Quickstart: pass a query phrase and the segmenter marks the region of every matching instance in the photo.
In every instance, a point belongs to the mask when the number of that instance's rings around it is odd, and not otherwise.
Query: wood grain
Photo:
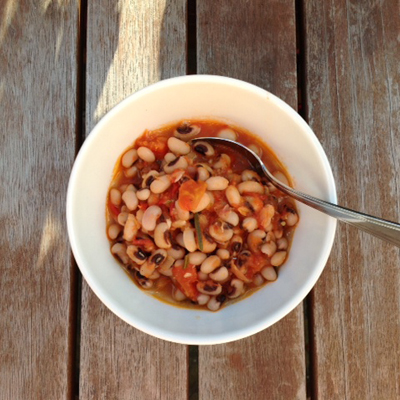
[[[308,120],[323,144],[330,160],[336,180],[339,200],[341,204],[389,219],[400,221],[400,184],[398,176],[400,169],[400,96],[399,43],[400,21],[399,15],[400,5],[399,1],[338,1],[322,2],[315,0],[304,3],[305,25],[307,40],[306,64]],[[347,226],[340,225],[330,261],[312,294],[313,328],[313,369],[315,374],[314,399],[400,399],[399,375],[400,367],[400,285],[400,262],[398,249]]]
[[[88,134],[100,117],[125,97],[141,88],[164,78],[185,74],[186,66],[186,1],[181,0],[172,2],[164,0],[148,2],[138,0],[117,2],[111,0],[95,2],[91,0],[88,5],[87,44],[86,105],[86,130]],[[133,328],[118,318],[103,306],[88,286],[83,282],[82,305],[80,394],[80,399],[186,399],[188,387],[188,346],[174,344],[153,338]]]
[[[5,0],[0,3],[0,118],[1,122],[0,143],[1,158],[0,165],[0,256],[0,399],[70,399],[73,393],[72,348],[73,336],[73,300],[74,272],[65,224],[65,201],[67,184],[75,153],[77,28],[78,10],[76,3],[71,1],[45,2],[20,2]]]
[[[202,1],[197,3],[198,28],[197,26],[198,73],[205,73],[230,76],[250,82],[269,90],[297,109],[296,40],[294,1],[254,1],[250,2],[238,0],[233,8],[231,2],[225,1],[216,2]],[[225,345],[199,347],[199,398],[203,400],[210,399],[306,399],[304,335],[302,309],[301,304],[287,317],[272,327],[252,337]]]

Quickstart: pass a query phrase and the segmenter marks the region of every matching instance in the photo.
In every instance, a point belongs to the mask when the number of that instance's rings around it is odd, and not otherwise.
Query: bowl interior
[[[157,337],[176,342],[188,344],[215,344],[243,338],[264,329],[280,319],[298,305],[311,289],[324,268],[333,243],[336,221],[310,208],[297,203],[301,220],[296,230],[288,261],[280,270],[278,279],[249,297],[215,313],[178,308],[159,301],[137,288],[110,254],[108,241],[105,232],[105,204],[108,188],[116,161],[122,152],[146,129],[153,129],[165,124],[184,119],[199,118],[221,119],[247,129],[260,137],[272,148],[291,174],[297,189],[332,202],[336,202],[336,193],[332,172],[322,147],[309,127],[293,109],[273,95],[252,85],[232,79],[212,76],[189,76],[162,81],[139,92],[126,99],[107,114],[97,125],[82,146],[74,165],[68,189],[67,212],[68,231],[73,252],[82,274],[98,297],[116,314],[128,323],[145,332]]]

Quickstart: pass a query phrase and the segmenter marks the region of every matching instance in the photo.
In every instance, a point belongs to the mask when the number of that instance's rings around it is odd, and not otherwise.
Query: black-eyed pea
[[[188,122],[184,122],[179,126],[178,126],[174,132],[174,136],[182,140],[187,141],[198,135],[201,131],[201,127],[197,125],[191,124]]]
[[[124,170],[124,175],[129,178],[132,178],[136,176],[138,172],[138,168],[135,166],[133,166],[129,168]]]
[[[131,149],[124,153],[124,154],[121,159],[121,163],[124,168],[130,168],[135,162],[138,158],[137,150],[135,149]]]
[[[217,311],[221,306],[221,302],[217,300],[217,296],[212,296],[208,302],[207,304],[207,308],[211,311]]]
[[[198,271],[198,277],[199,281],[207,281],[209,279],[209,275],[204,273],[200,271]]]
[[[231,240],[229,244],[230,253],[234,256],[241,252],[243,245],[243,239],[241,235],[234,235]]]
[[[197,247],[194,230],[192,228],[186,227],[183,232],[183,240],[184,246],[189,252],[193,252],[196,251]]]
[[[141,275],[147,278],[149,278],[155,270],[156,266],[154,263],[150,263],[147,259],[140,267],[140,271],[139,271]]]
[[[130,259],[136,263],[136,264],[141,265],[146,261],[148,257],[146,253],[141,249],[134,245],[129,245],[127,248],[126,252]]]
[[[128,218],[129,213],[127,212],[121,212],[120,214],[119,212],[117,219],[118,222],[121,226],[125,226],[126,222]]]
[[[175,201],[175,211],[176,209],[177,216],[179,220],[183,220],[185,221],[189,220],[190,216],[190,212],[186,210],[182,209],[178,201]]]
[[[136,273],[136,279],[139,285],[144,289],[149,289],[153,287],[153,281],[144,276],[138,271]]]
[[[275,253],[277,249],[277,246],[275,242],[273,241],[269,241],[271,242],[264,243],[261,247],[261,252],[269,257],[272,257]]]
[[[188,255],[189,259],[189,263],[198,266],[196,265],[201,265],[203,262],[207,257],[208,256],[204,253],[199,251],[194,251]]]
[[[111,253],[119,258],[122,263],[126,265],[127,264],[129,263],[129,258],[126,252],[126,248],[125,244],[119,243],[115,243],[111,248]]]
[[[250,233],[251,232],[252,232],[258,228],[258,223],[256,219],[256,218],[251,217],[247,217],[243,220],[242,225],[243,229],[244,229]]]
[[[261,246],[264,241],[266,234],[263,230],[258,229],[250,233],[247,238],[247,243],[249,248],[251,252],[256,253],[259,251],[259,247]]]
[[[209,171],[201,165],[197,167],[197,181],[206,181],[210,176],[211,175]]]
[[[221,293],[222,292],[222,288],[221,284],[218,283],[211,280],[206,280],[208,281],[199,281],[196,286],[197,290],[201,293],[209,295],[217,295]]]
[[[201,198],[199,203],[196,208],[192,210],[193,213],[197,213],[202,211],[206,209],[210,204],[211,203],[211,199],[208,192],[205,192],[203,196]]]
[[[262,267],[261,274],[265,280],[270,281],[275,281],[277,278],[277,274],[275,268],[274,268],[271,266],[267,266],[263,268]]]
[[[208,178],[206,181],[205,181],[207,185],[207,189],[211,191],[218,190],[224,190],[228,187],[229,183],[229,181],[225,178],[221,176],[216,176]]]
[[[183,259],[185,255],[186,252],[185,252],[184,248],[178,245],[174,245],[168,249],[167,252],[169,256],[176,260]]]
[[[286,258],[287,254],[287,251],[277,251],[271,258],[271,264],[276,267],[281,266],[284,262]]]
[[[233,230],[230,226],[230,225],[225,222],[221,221],[216,221],[216,222],[212,224],[209,228],[209,232],[210,236],[218,242],[223,243],[228,241],[232,238],[233,234]]]
[[[140,209],[139,208],[136,212],[136,218],[140,225],[141,225],[143,216],[144,214],[144,210]]]
[[[151,184],[155,179],[156,177],[160,175],[160,174],[158,171],[154,170],[150,170],[149,172],[144,175],[143,174],[141,187],[144,188],[149,188]]]
[[[261,157],[262,155],[262,149],[258,146],[254,144],[252,144],[247,147],[254,152],[257,156]]]
[[[225,193],[225,195],[229,203],[232,207],[235,207],[239,205],[242,201],[242,200],[241,196],[236,186],[230,185],[226,188]]]
[[[177,301],[182,301],[186,299],[186,295],[179,289],[174,286],[172,290],[172,297]]]
[[[176,170],[180,169],[185,170],[188,166],[188,162],[184,156],[181,156],[177,158],[168,163],[164,166],[164,171],[168,174],[170,174]]]
[[[222,282],[226,280],[229,276],[229,272],[227,268],[224,266],[223,266],[216,269],[208,275],[214,281],[218,282]]]
[[[154,162],[156,158],[152,150],[146,147],[142,146],[137,149],[137,154],[139,158],[148,163],[150,163]]]
[[[253,282],[256,286],[260,286],[264,283],[264,279],[260,273],[258,273],[253,276]]]
[[[221,265],[221,259],[216,255],[212,255],[208,257],[201,263],[200,271],[206,274],[208,274],[212,272]]]
[[[266,204],[259,212],[259,217],[260,225],[266,232],[270,228],[272,219],[274,217],[275,213],[275,208],[270,204]]]
[[[230,128],[225,128],[221,130],[220,130],[217,135],[218,137],[227,139],[231,140],[236,141],[238,137],[237,133],[232,129]]]
[[[117,224],[113,224],[109,226],[107,231],[108,235],[108,236],[111,240],[115,240],[117,238],[121,231],[121,226]]]
[[[198,241],[197,239],[197,243],[198,249],[205,253],[211,253],[216,249],[217,245],[218,244],[214,242],[212,237],[206,233],[204,232],[203,231],[202,243],[202,247],[201,249]]]
[[[114,188],[112,188],[109,195],[110,201],[112,204],[118,207],[121,203],[121,199],[122,199],[121,193],[118,189]]]
[[[199,294],[197,298],[197,301],[199,305],[203,305],[207,304],[210,299],[210,296],[205,294]]]
[[[194,144],[193,149],[194,151],[203,155],[203,156],[210,157],[214,155],[215,153],[214,149],[208,142],[204,141],[199,141]]]
[[[251,193],[264,194],[264,188],[262,184],[258,182],[254,181],[245,181],[238,184],[238,189],[240,194],[247,193]]]
[[[229,250],[221,248],[217,250],[216,255],[222,260],[228,260],[230,258],[230,254]]]
[[[140,228],[140,224],[138,222],[136,218],[133,214],[128,214],[128,217],[124,226],[123,236],[124,240],[128,241],[132,241],[135,236]]]
[[[150,184],[150,189],[152,193],[159,194],[165,192],[171,185],[171,181],[169,176],[167,175],[163,175],[161,176],[157,176],[154,181]]]
[[[158,268],[158,272],[163,275],[166,276],[172,277],[173,275],[172,271],[172,267],[175,261],[175,259],[174,259],[168,255],[166,259]]]
[[[175,137],[170,137],[167,142],[168,147],[171,152],[178,155],[185,155],[189,153],[191,149],[189,144]]]
[[[185,228],[188,222],[184,220],[177,220],[172,222],[172,226],[171,224],[173,230],[175,229],[179,229],[183,230],[183,228]]]
[[[161,216],[162,212],[161,208],[156,205],[152,205],[146,209],[143,215],[142,222],[142,227],[147,231],[152,231],[155,229],[158,218]]]
[[[157,246],[161,249],[167,249],[171,247],[170,235],[169,226],[167,222],[164,222],[157,224],[154,231],[154,239],[156,246]]]
[[[278,250],[286,250],[288,247],[288,242],[287,238],[283,237],[277,240],[277,244]]]
[[[254,171],[252,170],[244,170],[241,175],[241,180],[244,181],[255,181],[260,182],[261,180],[260,176]]]
[[[149,200],[148,199],[151,193],[149,189],[145,188],[140,190],[139,189],[136,193],[136,197],[137,195],[138,200],[143,201]]]
[[[239,218],[238,214],[234,211],[227,205],[221,209],[217,212],[218,215],[223,221],[228,223],[234,227],[238,225],[239,223]]]
[[[288,212],[286,218],[286,222],[287,226],[292,226],[296,225],[299,219],[297,213],[295,212]]]
[[[157,280],[160,276],[160,274],[156,269],[149,277],[149,279],[153,280]]]
[[[164,160],[167,164],[171,162],[177,158],[174,153],[169,152],[165,154],[164,159]]]
[[[267,234],[265,240],[267,242],[271,241],[275,241],[276,239],[275,235],[273,231],[271,231],[267,232]]]
[[[183,233],[181,232],[176,235],[175,239],[178,245],[184,248],[185,248],[185,245],[183,239]]]
[[[287,177],[280,171],[275,171],[271,174],[282,183],[288,186],[289,186],[289,183]]]
[[[138,199],[136,194],[134,190],[132,190],[128,187],[126,191],[122,194],[122,199],[129,210],[132,211],[136,210],[136,209],[138,205]]]
[[[215,163],[213,165],[214,169],[218,169],[225,170],[231,165],[231,159],[229,156],[229,155],[223,153],[223,154],[220,155],[219,160]]]
[[[240,295],[244,293],[244,282],[239,279],[235,279],[237,278],[231,280],[230,287],[228,291],[228,297],[232,299],[235,298],[239,297]]]

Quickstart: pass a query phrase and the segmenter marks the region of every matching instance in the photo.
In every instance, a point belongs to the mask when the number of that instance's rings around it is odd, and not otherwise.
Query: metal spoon
[[[259,175],[263,175],[281,191],[295,199],[326,214],[386,241],[400,247],[400,224],[375,217],[340,206],[311,196],[298,191],[284,184],[275,178],[267,168],[259,157],[251,150],[239,143],[228,139],[213,137],[207,137],[205,138],[197,138],[192,140],[193,144],[197,141],[206,141],[215,146],[224,147],[228,147],[237,152],[242,154],[246,157],[250,164]]]

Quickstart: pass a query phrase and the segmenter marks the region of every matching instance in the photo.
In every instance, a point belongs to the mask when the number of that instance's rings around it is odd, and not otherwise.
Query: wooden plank
[[[234,7],[230,1],[203,1],[197,3],[198,32],[197,37],[198,56],[197,61],[198,73],[218,74],[242,79],[269,90],[297,109],[296,51],[296,34],[294,1],[264,1],[260,0],[250,2],[242,1],[235,2]],[[231,399],[306,399],[306,387],[304,340],[302,309],[301,304],[287,317],[272,327],[252,337],[225,345],[199,347],[199,396],[201,400],[222,398]]]
[[[119,2],[103,0],[98,2],[90,1],[88,5],[87,40],[87,68],[86,129],[88,134],[100,117],[125,97],[141,88],[164,78],[185,74],[186,66],[186,1],[180,0],[172,3],[162,0],[149,2],[124,0]],[[166,342],[151,337],[133,328],[118,318],[103,306],[85,282],[83,286],[82,305],[80,399],[167,399],[186,399],[188,384],[188,347]]]
[[[399,96],[400,74],[398,63],[400,56],[399,38],[400,32],[399,1],[348,1],[334,0],[327,2],[313,0],[304,3],[305,23],[307,38],[306,64],[308,117],[312,127],[319,137],[328,155],[336,178],[339,202],[355,209],[394,220],[400,220],[400,183],[398,179],[400,168],[400,129]],[[398,249],[347,226],[340,225],[330,262],[313,292],[312,300],[313,322],[313,369],[315,373],[314,394],[316,399],[400,399],[399,375],[400,367],[400,326],[398,317],[400,312],[400,262]]]
[[[0,165],[0,220],[1,224],[0,247],[0,387],[0,399],[71,399],[73,392],[73,314],[74,270],[66,233],[65,212],[66,188],[75,153],[78,8],[76,2],[65,1],[51,2],[15,2],[10,0],[0,2],[0,118],[2,126],[0,137],[1,160]]]

